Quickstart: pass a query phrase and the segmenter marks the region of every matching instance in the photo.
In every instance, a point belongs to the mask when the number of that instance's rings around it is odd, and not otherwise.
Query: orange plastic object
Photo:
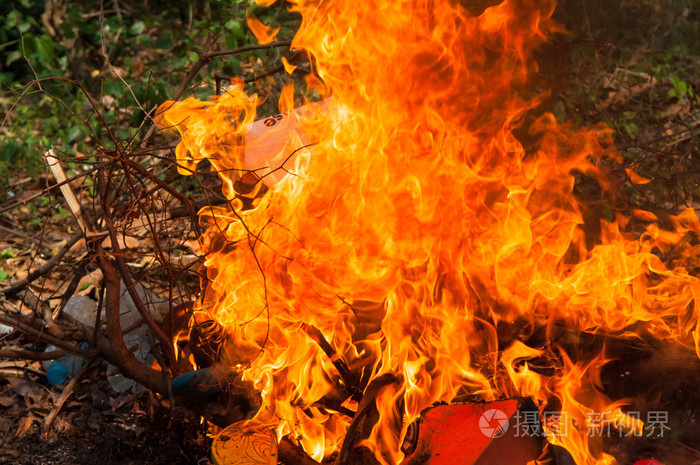
[[[403,465],[503,465],[524,465],[538,458],[542,452],[543,438],[532,435],[524,435],[517,429],[514,417],[525,405],[526,400],[512,399],[497,402],[441,405],[425,410],[418,421],[418,434],[414,452],[404,460]]]

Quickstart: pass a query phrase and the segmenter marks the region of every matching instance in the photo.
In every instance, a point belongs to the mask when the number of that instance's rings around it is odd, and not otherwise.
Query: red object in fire
[[[657,461],[658,460],[650,459],[644,459],[646,460],[641,460],[634,463],[634,465],[663,465],[662,463]]]
[[[542,436],[522,434],[515,420],[517,415],[525,410],[529,410],[525,400],[519,399],[482,403],[454,404],[433,407],[423,412],[418,424],[418,435],[414,451],[403,463],[409,465],[419,464],[440,465],[490,465],[494,464],[525,465],[541,456],[544,441]]]

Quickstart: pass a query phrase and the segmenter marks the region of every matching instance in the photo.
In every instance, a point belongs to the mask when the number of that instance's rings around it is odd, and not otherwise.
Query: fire
[[[355,405],[350,388],[331,359],[304,328],[317,328],[352,373],[359,387],[388,373],[398,380],[376,393],[380,419],[366,441],[382,463],[398,463],[404,457],[398,448],[408,425],[431,403],[470,393],[487,400],[516,395],[531,396],[543,410],[554,402],[569,414],[568,435],[556,441],[571,451],[579,464],[615,463],[585,436],[586,411],[609,406],[622,417],[620,406],[599,393],[598,375],[607,355],[567,354],[555,339],[564,329],[632,340],[642,335],[673,339],[699,349],[697,260],[700,223],[691,209],[669,219],[663,229],[649,212],[618,213],[615,222],[601,221],[599,236],[584,220],[585,204],[573,194],[578,176],[594,178],[605,193],[611,188],[600,166],[617,160],[608,130],[560,124],[548,113],[535,120],[527,115],[542,99],[528,87],[528,77],[538,70],[531,53],[559,28],[550,18],[555,4],[547,0],[508,0],[478,12],[447,0],[422,1],[312,2],[296,0],[291,8],[304,18],[291,46],[312,55],[320,80],[309,79],[309,98],[322,103],[295,102],[292,87],[283,90],[278,118],[268,133],[254,128],[259,97],[244,94],[241,83],[225,95],[206,101],[167,102],[160,124],[175,127],[183,137],[176,152],[181,174],[190,174],[198,162],[208,158],[223,180],[228,206],[203,208],[199,216],[207,230],[200,240],[209,280],[199,307],[226,328],[232,342],[228,363],[244,367],[243,375],[263,393],[263,405],[254,420],[296,440],[317,460],[339,450],[351,419],[327,404]],[[256,174],[254,189],[244,192],[235,184],[245,172]],[[644,233],[634,235],[624,229],[632,217],[647,223]],[[550,341],[533,348],[526,343],[538,331],[545,331]],[[672,260],[659,258],[673,249]],[[627,428],[640,427],[626,418]],[[289,114],[298,103],[309,104]]]

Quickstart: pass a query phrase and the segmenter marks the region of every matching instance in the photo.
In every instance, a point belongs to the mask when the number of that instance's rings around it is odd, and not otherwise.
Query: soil
[[[62,389],[45,385],[31,375],[26,378],[0,377],[0,392],[5,400],[0,407],[0,464],[90,465],[173,464],[210,464],[211,439],[206,435],[206,428],[197,417],[179,408],[169,409],[167,401],[157,399],[147,390],[140,394],[120,395],[114,393],[104,379],[97,381],[99,373],[93,373],[93,377],[81,381],[54,420],[50,432],[42,432],[44,420],[53,407],[52,399],[58,398]]]

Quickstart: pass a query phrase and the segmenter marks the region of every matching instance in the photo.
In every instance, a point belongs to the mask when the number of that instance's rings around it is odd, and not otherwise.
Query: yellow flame
[[[263,406],[254,420],[275,428],[279,437],[290,433],[317,460],[339,449],[350,419],[324,406],[331,400],[348,406],[348,387],[327,354],[302,329],[303,324],[315,326],[363,385],[383,374],[394,374],[401,385],[382,390],[376,401],[380,419],[366,440],[382,463],[397,463],[403,456],[397,448],[409,422],[436,401],[449,401],[461,394],[479,395],[486,400],[515,395],[530,396],[541,406],[561,405],[569,434],[551,440],[569,449],[579,465],[615,463],[601,448],[599,438],[589,438],[584,430],[587,412],[621,407],[600,393],[600,369],[608,360],[604,355],[568,354],[554,343],[528,347],[530,336],[541,330],[552,337],[566,330],[631,339],[642,333],[700,349],[697,300],[700,295],[699,222],[692,209],[667,218],[665,230],[650,211],[617,212],[615,221],[592,226],[584,220],[585,203],[573,194],[578,173],[595,180],[606,193],[612,186],[598,166],[621,159],[611,148],[610,130],[602,127],[582,128],[558,122],[550,113],[533,120],[527,114],[542,98],[527,88],[528,76],[537,70],[531,52],[559,27],[549,19],[555,4],[547,0],[507,0],[476,14],[449,0],[350,1],[312,2],[298,0],[290,7],[304,18],[292,46],[313,55],[318,77],[308,77],[309,93],[326,100],[254,125],[259,97],[245,95],[239,82],[226,96],[164,104],[159,124],[176,128],[183,138],[176,151],[180,174],[190,174],[200,160],[209,159],[223,181],[228,205],[203,208],[199,217],[207,232],[199,239],[209,281],[200,308],[226,328],[233,349],[227,351],[228,363],[246,366],[243,375],[263,393]],[[290,112],[295,105],[292,87],[283,90],[279,111]],[[649,223],[641,237],[625,231],[631,217]],[[252,192],[236,191],[238,180],[253,173],[257,184]],[[520,127],[529,129],[527,149],[513,131]],[[661,259],[661,252],[673,249],[672,259]],[[272,40],[266,31],[255,37]],[[625,418],[626,428],[639,427]]]

